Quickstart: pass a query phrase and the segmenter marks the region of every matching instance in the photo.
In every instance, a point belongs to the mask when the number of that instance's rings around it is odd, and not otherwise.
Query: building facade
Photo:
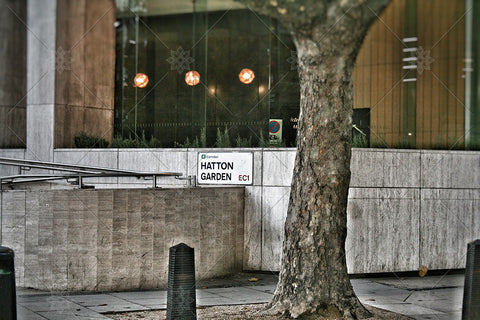
[[[0,145],[4,148],[26,147],[30,150],[42,144],[37,151],[50,158],[53,148],[75,148],[75,137],[83,133],[105,139],[111,147],[294,147],[300,100],[295,47],[288,33],[278,22],[233,2],[212,0],[180,1],[173,6],[168,1],[106,0],[105,1],[47,2],[3,1],[5,19],[2,24],[7,44],[1,58],[5,76],[0,82],[2,135]],[[369,31],[357,59],[354,75],[354,147],[477,150],[479,137],[478,70],[478,4],[474,1],[456,1],[393,0]],[[149,81],[140,87],[134,83],[138,74],[144,74]],[[189,71],[198,75],[198,83],[187,84],[186,77]],[[241,80],[242,70],[251,72],[251,78],[251,83]],[[268,125],[278,123],[279,129],[272,133]],[[30,28],[42,30],[34,34],[26,29],[25,20]]]
[[[179,1],[91,0],[0,0],[0,29],[5,45],[0,52],[0,157],[35,160],[152,172],[180,172],[185,176],[197,175],[197,152],[232,151],[252,152],[254,159],[253,184],[245,187],[243,218],[243,270],[279,270],[284,221],[288,204],[295,154],[295,141],[300,97],[295,48],[287,32],[279,23],[234,2],[215,0]],[[480,82],[478,69],[480,5],[472,0],[393,0],[371,28],[358,55],[354,73],[354,114],[352,172],[349,201],[348,269],[352,273],[412,271],[425,264],[432,269],[462,268],[465,243],[479,236],[480,155],[478,151],[480,132],[479,108]],[[1,216],[1,244],[14,246],[22,258],[51,260],[51,253],[32,245],[30,217],[40,217],[45,208],[37,204],[28,208],[25,194],[23,209],[16,207],[14,191],[2,191]],[[97,189],[144,188],[151,186],[151,182],[134,179],[109,178],[95,181]],[[33,234],[53,234],[57,217],[54,212],[48,223],[39,223]],[[167,188],[188,187],[185,181],[164,178],[158,185]],[[17,175],[18,169],[1,165],[0,176]],[[65,232],[73,241],[80,230],[66,226]],[[121,225],[115,232],[121,237],[129,227]],[[50,184],[48,189],[65,188],[58,184]],[[76,213],[91,214],[74,207]]]

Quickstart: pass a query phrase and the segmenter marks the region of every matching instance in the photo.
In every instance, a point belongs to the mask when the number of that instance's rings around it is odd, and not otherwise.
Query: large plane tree
[[[277,19],[290,31],[297,50],[301,92],[297,144],[297,152],[285,230],[282,264],[279,281],[270,308],[294,318],[311,319],[333,318],[361,319],[369,316],[369,312],[361,305],[353,290],[347,273],[345,251],[347,212],[347,200],[350,177],[353,100],[352,76],[355,60],[364,38],[370,26],[390,0],[238,0],[254,10]]]

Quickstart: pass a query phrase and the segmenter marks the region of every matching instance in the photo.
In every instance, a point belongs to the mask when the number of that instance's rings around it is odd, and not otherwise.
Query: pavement
[[[416,277],[403,277],[373,278],[351,279],[355,291],[362,303],[408,316],[414,319],[453,320],[461,318],[463,296],[464,274],[455,275]],[[166,309],[167,295],[166,290],[157,290],[126,292],[113,292],[89,294],[71,293],[54,293],[18,288],[17,293],[17,304],[18,320],[64,320],[109,319],[106,314],[118,312],[140,311]],[[269,274],[242,274],[234,278],[198,283],[196,292],[197,306],[205,307],[209,306],[254,304],[269,302],[275,289],[277,275]]]

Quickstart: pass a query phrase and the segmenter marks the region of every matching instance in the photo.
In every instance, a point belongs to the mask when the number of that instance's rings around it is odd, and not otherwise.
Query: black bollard
[[[14,253],[12,249],[6,247],[0,246],[0,320],[17,320],[16,305],[16,287],[15,282],[14,259]]]
[[[196,308],[195,275],[194,249],[183,243],[177,245],[170,248],[169,257],[168,292],[167,293],[167,320],[196,320]]]
[[[476,240],[468,244],[467,253],[467,260],[465,274],[465,281],[462,314],[462,320],[476,320],[480,319],[480,240]]]

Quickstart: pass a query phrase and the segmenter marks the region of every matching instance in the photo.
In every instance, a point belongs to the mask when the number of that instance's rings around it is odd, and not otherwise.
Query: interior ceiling
[[[193,13],[193,4],[192,0],[136,0],[116,0],[117,8],[117,15],[122,16],[132,14],[131,10],[141,16],[166,15]],[[195,11],[199,12],[208,11],[218,11],[234,9],[240,9],[245,8],[245,6],[233,0],[195,0]]]

